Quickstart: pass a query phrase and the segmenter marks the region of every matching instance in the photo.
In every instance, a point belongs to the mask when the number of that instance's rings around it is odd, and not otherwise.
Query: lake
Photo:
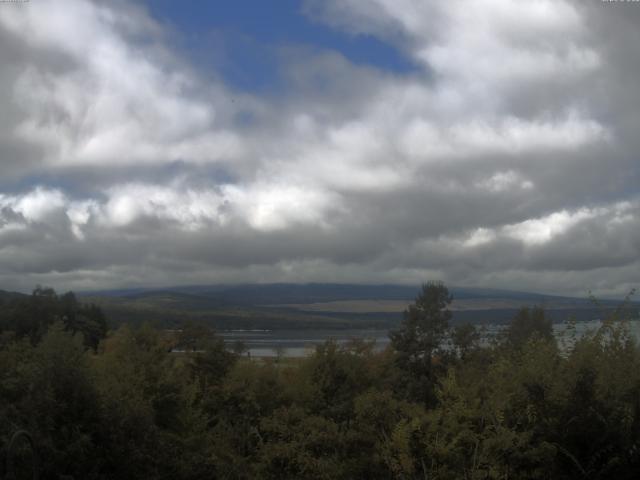
[[[231,348],[237,340],[243,341],[251,356],[262,357],[274,357],[280,354],[290,357],[302,357],[312,352],[315,346],[333,338],[338,344],[344,344],[353,339],[362,339],[375,340],[376,350],[383,350],[389,343],[389,330],[371,329],[329,330],[229,330],[219,332],[227,344]],[[482,329],[482,342],[488,344],[506,325],[484,325]],[[558,323],[553,325],[554,332],[559,341],[564,340],[566,344],[571,344],[571,334],[566,323]],[[577,322],[575,330],[577,338],[589,331],[593,331],[601,326],[601,322],[597,320],[585,322]],[[640,319],[629,322],[630,329],[636,339],[640,340]]]
[[[317,345],[331,339],[335,340],[340,344],[346,343],[353,339],[363,339],[376,340],[376,349],[381,350],[385,348],[389,342],[388,330],[363,329],[345,330],[319,330],[309,329],[307,330],[231,330],[218,332],[230,347],[238,340],[243,341],[251,356],[264,357],[276,357],[280,351],[284,356],[295,357],[302,357],[312,352]]]

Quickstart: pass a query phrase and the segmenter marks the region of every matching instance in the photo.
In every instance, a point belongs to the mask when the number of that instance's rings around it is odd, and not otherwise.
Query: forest
[[[428,282],[404,313],[400,327],[390,333],[391,344],[381,353],[366,339],[341,344],[328,340],[305,358],[248,358],[239,347],[230,351],[216,333],[205,325],[190,322],[171,332],[147,325],[110,327],[100,307],[80,302],[73,293],[59,295],[51,289],[37,288],[31,296],[0,298],[0,478],[32,478],[36,468],[41,479],[612,479],[636,479],[640,470],[640,348],[630,332],[624,308],[614,311],[597,330],[559,343],[552,334],[551,322],[541,307],[522,308],[497,340],[484,343],[474,325],[450,326],[452,297],[444,283]],[[16,432],[28,432],[34,448],[24,440],[11,442]]]

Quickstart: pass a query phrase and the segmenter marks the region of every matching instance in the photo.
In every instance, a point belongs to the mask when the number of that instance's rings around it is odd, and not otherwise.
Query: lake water
[[[230,347],[238,340],[243,341],[251,356],[264,357],[276,357],[280,351],[284,356],[295,357],[301,357],[313,352],[315,346],[333,338],[338,344],[344,344],[353,339],[362,339],[375,340],[376,349],[383,350],[389,342],[388,330],[359,329],[351,330],[313,330],[235,330],[218,332]]]
[[[290,357],[301,357],[309,354],[314,351],[315,346],[331,339],[342,345],[353,339],[360,339],[375,340],[375,348],[382,351],[389,343],[388,330],[370,329],[354,329],[352,330],[233,330],[219,332],[231,349],[234,342],[240,340],[245,344],[251,356],[262,357],[274,357],[280,354]],[[487,344],[506,327],[502,325],[485,325],[482,329],[482,342]],[[589,331],[593,331],[601,326],[601,321],[596,320],[576,323],[575,331],[577,338]],[[553,325],[554,332],[559,341],[571,342],[571,332],[567,330],[567,324],[560,323]],[[640,340],[640,320],[630,321],[628,326],[636,339]]]

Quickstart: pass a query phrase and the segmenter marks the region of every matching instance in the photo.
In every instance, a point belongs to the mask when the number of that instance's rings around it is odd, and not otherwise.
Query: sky
[[[0,4],[0,289],[28,291],[38,284],[73,290],[248,282],[326,282],[416,284],[437,278],[451,285],[503,288],[572,295],[623,295],[640,283],[640,96],[640,3],[591,0],[303,0],[214,2],[155,0],[33,0]]]

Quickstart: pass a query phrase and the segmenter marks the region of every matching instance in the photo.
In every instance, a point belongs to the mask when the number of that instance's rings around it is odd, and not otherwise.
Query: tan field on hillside
[[[299,310],[315,312],[371,313],[395,313],[402,312],[412,302],[400,300],[344,300],[340,301],[336,301],[306,304],[285,304],[277,305],[277,307],[292,308]],[[455,311],[505,309],[517,309],[521,307],[530,305],[531,304],[523,301],[509,299],[484,299],[470,299],[454,300],[449,310]]]

